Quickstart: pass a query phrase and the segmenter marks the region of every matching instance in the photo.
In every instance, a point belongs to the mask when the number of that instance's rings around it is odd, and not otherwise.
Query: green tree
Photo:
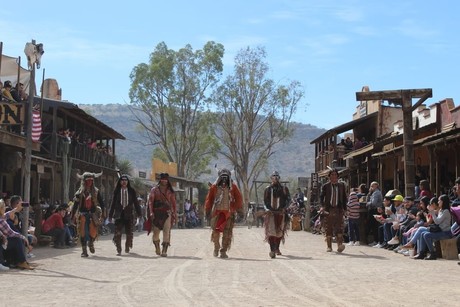
[[[206,43],[202,50],[193,51],[189,44],[177,51],[169,49],[163,41],[155,47],[148,64],[143,63],[136,66],[131,73],[131,86],[129,95],[133,113],[144,134],[150,145],[157,145],[157,151],[154,155],[161,158],[166,162],[176,162],[178,166],[178,176],[194,179],[206,171],[211,158],[216,156],[219,145],[211,129],[214,118],[210,112],[206,111],[209,103],[208,95],[216,85],[222,73],[223,67],[222,59],[224,52],[223,45],[212,42]]]
[[[299,82],[293,81],[286,85],[275,84],[273,80],[267,78],[269,67],[265,61],[266,55],[265,49],[261,47],[253,49],[249,47],[240,51],[235,58],[235,64],[234,73],[226,78],[223,84],[218,88],[213,97],[219,111],[218,130],[222,133],[216,134],[223,146],[221,153],[231,162],[236,172],[236,179],[242,189],[244,200],[244,205],[247,206],[253,185],[252,181],[258,178],[262,171],[266,171],[267,162],[274,153],[273,149],[276,144],[286,141],[291,137],[293,130],[291,126],[291,118],[296,110],[298,102],[303,98],[304,92]]]

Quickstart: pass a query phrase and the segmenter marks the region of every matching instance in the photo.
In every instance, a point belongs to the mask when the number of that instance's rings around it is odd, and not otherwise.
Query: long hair
[[[122,179],[127,179],[127,184],[128,194],[133,194],[133,195],[135,198],[137,194],[134,188],[131,187],[130,181],[128,176],[126,175],[121,175],[117,181],[116,186],[113,193],[114,198],[119,192],[120,194],[121,187],[121,183]]]

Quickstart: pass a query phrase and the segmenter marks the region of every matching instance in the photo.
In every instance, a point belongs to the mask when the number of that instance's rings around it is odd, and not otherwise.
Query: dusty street
[[[460,267],[456,261],[437,260],[433,261],[413,260],[391,251],[363,246],[346,248],[343,254],[325,252],[326,247],[322,237],[302,231],[290,231],[282,250],[283,255],[271,260],[268,255],[268,245],[263,241],[264,235],[262,228],[236,227],[234,233],[234,240],[228,259],[213,258],[209,229],[174,229],[172,233],[172,244],[167,258],[155,256],[151,236],[136,232],[132,253],[117,256],[110,235],[101,237],[96,244],[96,253],[88,258],[80,258],[80,247],[63,250],[40,246],[34,250],[36,257],[31,262],[39,266],[33,271],[12,270],[0,274],[0,306],[236,306],[457,306],[460,299]]]

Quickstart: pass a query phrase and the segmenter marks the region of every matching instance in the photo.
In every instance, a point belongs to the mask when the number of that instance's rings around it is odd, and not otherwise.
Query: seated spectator
[[[4,256],[7,262],[9,267],[13,266],[17,267],[21,269],[26,269],[33,270],[34,268],[30,266],[26,259],[26,255],[24,251],[24,243],[29,249],[29,244],[27,238],[21,234],[12,230],[5,219],[5,210],[6,206],[4,201],[0,199],[0,233],[3,237],[7,238],[7,246],[4,252]]]
[[[434,248],[434,242],[439,240],[451,238],[452,237],[451,226],[450,200],[445,193],[438,198],[439,208],[435,209],[429,206],[429,211],[435,224],[438,225],[440,230],[434,232],[431,230],[422,234],[422,240],[420,240],[421,244],[420,251],[417,259],[434,260],[437,258]],[[426,256],[427,248],[430,256],[423,258]]]
[[[9,102],[18,102],[12,97],[11,92],[12,86],[11,81],[5,81],[4,86],[3,84],[2,95],[3,100],[5,100]]]
[[[347,137],[345,140],[345,148],[348,150],[352,150],[354,145],[353,144],[353,143],[350,137]]]
[[[67,210],[67,205],[61,205],[57,208],[56,212],[46,219],[43,225],[42,230],[43,234],[54,237],[54,247],[60,249],[66,248],[65,239],[66,231],[65,231],[63,219],[66,214]]]
[[[14,100],[18,102],[25,101],[27,100],[28,96],[25,92],[24,89],[24,85],[21,83],[20,83],[16,85],[16,87],[11,88],[10,93]]]
[[[5,260],[3,255],[7,245],[7,241],[5,237],[1,234],[0,235],[0,272],[3,271],[8,271],[9,269],[10,268],[6,265]]]
[[[12,230],[20,233],[24,233],[22,225],[23,216],[23,202],[21,197],[17,195],[13,195],[10,200],[10,204],[12,209],[5,213],[5,217]],[[33,247],[37,242],[36,236],[32,233],[28,233],[27,236],[29,244],[32,248],[27,252],[27,258],[32,258],[35,256],[31,252]]]

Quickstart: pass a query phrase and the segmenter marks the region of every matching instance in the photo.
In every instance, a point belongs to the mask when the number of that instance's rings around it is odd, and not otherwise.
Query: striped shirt
[[[348,202],[347,205],[347,213],[349,218],[354,219],[359,219],[360,215],[359,211],[360,207],[360,205],[357,194],[356,192],[351,192],[349,196]]]

